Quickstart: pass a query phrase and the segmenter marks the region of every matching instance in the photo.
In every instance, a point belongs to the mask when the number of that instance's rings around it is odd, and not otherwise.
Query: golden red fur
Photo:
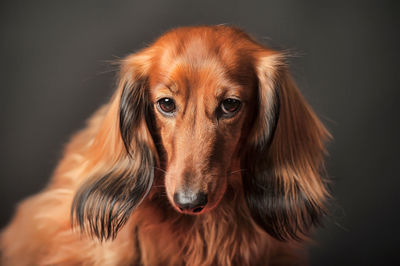
[[[150,46],[122,60],[117,89],[112,99],[93,115],[86,128],[75,135],[67,146],[63,157],[46,189],[21,203],[13,219],[1,234],[2,262],[7,265],[288,265],[305,263],[305,258],[299,240],[304,238],[311,227],[318,224],[325,211],[325,203],[328,196],[324,180],[320,176],[323,170],[324,142],[329,138],[329,134],[305,101],[289,76],[283,54],[264,47],[240,30],[225,26],[206,26],[178,28],[167,33]]]

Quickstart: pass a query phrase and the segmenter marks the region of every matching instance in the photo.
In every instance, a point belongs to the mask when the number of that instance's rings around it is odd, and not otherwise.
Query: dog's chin
[[[216,203],[216,204],[209,206],[207,206],[198,211],[187,211],[179,209],[176,205],[173,204],[173,208],[179,213],[183,215],[187,215],[196,216],[204,215],[210,212],[218,207],[219,203]]]

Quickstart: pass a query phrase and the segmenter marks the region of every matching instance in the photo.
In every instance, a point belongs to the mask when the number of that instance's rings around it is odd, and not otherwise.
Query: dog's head
[[[91,177],[81,188],[76,195],[73,206],[74,217],[81,227],[101,238],[115,237],[118,230],[126,221],[135,207],[146,197],[153,185],[154,169],[161,169],[166,193],[170,202],[178,212],[195,215],[205,213],[217,207],[224,194],[233,172],[241,171],[242,186],[237,193],[243,191],[251,216],[258,225],[277,239],[300,238],[313,225],[317,224],[324,211],[324,202],[328,194],[320,176],[323,166],[324,142],[329,135],[294,85],[288,74],[283,55],[260,45],[240,30],[225,26],[179,28],[164,35],[148,48],[126,58],[122,63],[118,88],[109,106],[103,122],[89,152],[88,165],[97,171],[89,171]]]

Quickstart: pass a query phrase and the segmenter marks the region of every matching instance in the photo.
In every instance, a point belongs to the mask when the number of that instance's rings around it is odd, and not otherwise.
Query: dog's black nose
[[[174,201],[177,206],[182,212],[191,213],[193,213],[192,214],[201,212],[207,203],[208,201],[208,195],[202,192],[194,192],[190,190],[182,190],[174,194]]]

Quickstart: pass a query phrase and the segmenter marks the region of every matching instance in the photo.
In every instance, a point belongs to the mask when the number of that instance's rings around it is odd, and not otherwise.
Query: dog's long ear
[[[249,140],[248,151],[242,162],[242,168],[244,168],[243,182],[246,201],[254,221],[269,234],[279,240],[300,239],[306,235],[311,226],[319,224],[321,217],[325,212],[325,203],[328,196],[325,182],[321,176],[324,170],[323,158],[325,153],[324,143],[330,136],[326,129],[306,102],[294,84],[280,55],[274,53],[259,57],[256,66],[259,83],[258,90],[258,104],[259,108]]]
[[[152,135],[153,121],[153,111],[151,105],[148,101],[148,79],[147,74],[150,57],[143,52],[136,55],[131,56],[122,61],[117,90],[111,101],[100,125],[86,155],[87,159],[85,173],[88,177],[75,196],[72,207],[72,215],[73,223],[79,225],[83,231],[102,240],[116,237],[117,232],[126,222],[134,208],[138,206],[149,192],[153,184],[154,174],[153,170],[158,158]]]

